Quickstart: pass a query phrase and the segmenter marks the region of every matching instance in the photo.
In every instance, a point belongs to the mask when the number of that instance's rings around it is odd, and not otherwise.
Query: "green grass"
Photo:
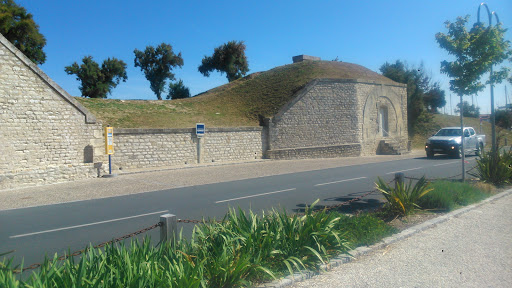
[[[341,62],[323,61],[306,61],[282,66],[263,72],[254,73],[246,77],[218,87],[188,99],[166,100],[119,100],[78,98],[76,99],[95,115],[105,125],[122,128],[186,128],[194,127],[195,123],[205,123],[207,127],[259,126],[259,116],[270,117],[274,115],[301,89],[312,80],[322,78],[347,79],[363,79],[378,80],[386,82],[390,80],[377,73],[355,64]]]
[[[461,206],[469,205],[480,201],[490,196],[490,193],[482,190],[469,183],[465,183],[453,181],[436,181],[431,184],[432,191],[419,200],[418,205],[424,209],[439,209],[451,211]]]
[[[349,236],[350,241],[354,247],[367,246],[374,244],[384,238],[397,232],[397,230],[383,221],[381,219],[370,213],[364,213],[359,215],[351,217],[349,216],[340,217],[340,220],[338,224],[340,228],[346,230]]]

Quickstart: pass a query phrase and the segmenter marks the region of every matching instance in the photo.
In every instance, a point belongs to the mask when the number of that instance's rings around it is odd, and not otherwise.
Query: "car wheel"
[[[427,150],[426,152],[427,158],[432,159],[434,158],[434,152],[430,150]]]
[[[462,150],[460,146],[459,146],[456,151],[455,151],[453,155],[454,157],[455,158],[460,159],[462,156]]]

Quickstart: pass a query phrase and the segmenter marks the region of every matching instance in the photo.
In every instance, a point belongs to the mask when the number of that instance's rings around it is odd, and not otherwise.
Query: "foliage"
[[[127,249],[123,244],[107,245],[104,250],[91,248],[78,259],[71,257],[63,261],[57,261],[57,255],[52,259],[46,259],[39,270],[25,277],[15,277],[12,272],[12,262],[4,260],[0,264],[0,287],[234,287],[249,286],[253,283],[275,278],[276,273],[292,272],[306,269],[317,269],[319,263],[324,263],[336,254],[345,252],[350,248],[348,236],[356,242],[378,241],[378,235],[386,235],[385,223],[368,216],[358,220],[359,215],[347,220],[345,216],[335,212],[329,214],[324,210],[313,213],[314,207],[309,207],[303,215],[290,215],[274,211],[261,217],[249,212],[230,210],[222,222],[206,221],[194,229],[192,238],[189,242],[180,237],[175,246],[163,242],[155,248],[147,237],[143,242],[132,241]],[[349,235],[350,227],[357,227],[358,231]],[[369,230],[374,227],[382,230],[376,234]],[[366,238],[358,240],[358,236]]]
[[[484,86],[480,81],[481,76],[490,70],[492,65],[497,65],[504,61],[512,55],[512,51],[510,48],[510,41],[504,39],[505,30],[500,23],[498,25],[486,28],[481,22],[474,24],[472,28],[468,32],[465,26],[469,19],[469,15],[463,17],[458,17],[454,23],[446,20],[445,25],[448,30],[448,34],[440,33],[436,33],[436,40],[440,47],[455,57],[455,61],[450,62],[446,61],[441,62],[441,72],[452,78],[450,81],[450,90],[459,95],[471,95],[483,90]],[[491,76],[494,83],[500,83],[507,75],[507,70],[505,68],[500,71],[496,72]]]
[[[480,108],[472,104],[471,106],[468,102],[469,101],[463,101],[463,116],[466,117],[479,118],[480,112]],[[461,107],[460,103],[458,103],[454,112],[456,113],[460,113],[460,107]]]
[[[32,14],[27,13],[26,9],[18,5],[12,0],[0,0],[0,33],[32,61],[37,64],[43,64],[46,59],[46,54],[44,53],[43,48],[46,44],[46,39],[39,31],[39,26],[34,22]]]
[[[498,110],[496,111],[495,112],[495,124],[499,126],[506,129],[511,129],[512,127],[512,111],[508,110]]]
[[[171,45],[162,42],[158,47],[147,46],[143,52],[137,49],[134,50],[135,58],[134,63],[135,67],[139,67],[144,73],[146,78],[150,83],[150,88],[156,95],[158,100],[162,100],[161,96],[164,90],[165,84],[167,79],[171,81],[175,80],[175,75],[171,72],[174,67],[182,67],[184,63],[182,58],[181,53],[175,54]]]
[[[404,62],[398,60],[394,63],[389,63],[387,62],[380,67],[381,74],[397,82],[407,84],[407,115],[409,131],[409,135],[414,135],[417,131],[415,127],[421,114],[427,110],[432,112],[436,112],[437,108],[441,108],[446,104],[444,91],[441,90],[438,82],[432,82],[430,77],[426,75],[423,65],[420,65],[418,68],[414,67],[410,67]]]
[[[479,159],[477,159],[477,167],[476,165],[477,172],[473,175],[481,179],[481,181],[495,185],[501,185],[509,183],[512,183],[512,152],[510,151],[503,153],[492,153],[492,151],[488,151],[490,152],[483,153]]]
[[[109,58],[103,62],[101,68],[98,63],[93,60],[92,56],[87,56],[82,59],[83,63],[79,66],[76,62],[69,66],[65,66],[65,72],[69,75],[75,74],[77,80],[81,82],[79,89],[81,92],[83,97],[98,98],[107,98],[107,94],[111,93],[111,90],[117,86],[122,79],[124,83],[127,79],[126,68],[126,64],[124,61],[113,58]]]
[[[166,99],[178,99],[189,98],[191,95],[188,87],[184,86],[183,81],[180,79],[178,82],[174,83],[171,82],[169,86],[169,94],[168,94]]]
[[[426,109],[431,113],[438,113],[437,109],[440,108],[444,107],[446,105],[445,92],[445,91],[440,88],[440,84],[437,82],[433,84],[432,84],[428,91],[424,94],[423,99],[425,106]]]
[[[212,71],[216,70],[222,73],[226,73],[229,82],[236,80],[246,75],[249,70],[248,63],[245,53],[246,46],[243,41],[230,41],[214,49],[214,52],[212,56],[206,56],[202,59],[202,63],[198,68],[199,72],[208,78]]]
[[[432,185],[433,190],[429,193],[420,199],[418,204],[425,209],[443,209],[451,211],[459,206],[463,206],[475,203],[489,196],[489,193],[480,190],[480,189],[469,183],[456,182],[452,181],[434,181]]]
[[[343,229],[347,231],[350,241],[355,247],[362,246],[369,246],[396,232],[397,229],[387,224],[382,220],[369,213],[364,213],[354,216],[341,216],[337,224],[340,230]]]
[[[412,185],[412,179],[407,185],[403,182],[398,184],[395,188],[387,184],[379,177],[376,183],[377,188],[383,195],[386,199],[385,207],[392,213],[396,215],[408,215],[416,208],[421,208],[418,204],[421,198],[432,190],[429,186],[430,182],[426,181],[425,176],[419,179],[413,187]]]

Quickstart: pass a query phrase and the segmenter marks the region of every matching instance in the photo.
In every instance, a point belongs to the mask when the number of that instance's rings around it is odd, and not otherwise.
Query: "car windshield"
[[[461,129],[441,129],[434,135],[437,136],[461,136]]]

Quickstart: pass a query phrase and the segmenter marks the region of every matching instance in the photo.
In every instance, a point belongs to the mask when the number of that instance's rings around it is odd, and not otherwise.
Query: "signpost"
[[[105,132],[104,130],[105,138],[105,152],[109,157],[109,175],[112,175],[111,155],[114,154],[113,139],[113,127],[107,126],[109,127],[105,127]]]
[[[197,154],[197,162],[200,163],[201,163],[201,158],[202,142],[202,138],[205,134],[205,124],[203,123],[197,123],[196,126],[196,135],[198,139]]]
[[[198,138],[202,138],[204,136],[205,132],[205,124],[203,123],[197,123],[196,126],[196,134]]]

